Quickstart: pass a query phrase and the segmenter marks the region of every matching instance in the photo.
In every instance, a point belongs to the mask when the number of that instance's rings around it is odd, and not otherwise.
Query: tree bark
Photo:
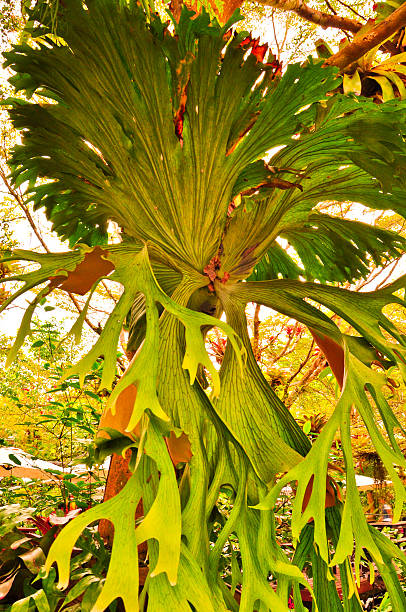
[[[358,32],[362,28],[362,23],[357,20],[333,14],[323,12],[319,10],[311,8],[301,0],[258,0],[261,4],[274,7],[275,8],[284,11],[291,11],[295,13],[306,20],[316,24],[324,28],[331,27],[354,33]]]
[[[336,66],[342,70],[357,60],[373,48],[381,44],[401,28],[406,25],[406,3],[404,3],[382,22],[377,25],[361,37],[353,41],[338,52],[326,60],[324,65],[329,65]]]
[[[131,456],[131,451],[127,451],[125,459],[121,455],[113,454],[111,459],[103,501],[107,501],[119,493],[124,487],[131,475],[131,472],[128,467]],[[99,533],[110,545],[113,543],[114,531],[112,523],[108,520],[102,519],[99,524]],[[137,506],[135,514],[135,520],[143,515],[142,501]],[[143,546],[143,551],[145,551],[147,547]]]
[[[259,330],[261,322],[259,319],[260,310],[261,306],[260,304],[256,304],[253,322],[253,341],[252,346],[255,359],[258,360],[260,356],[259,345]]]
[[[258,0],[261,5],[272,7],[282,11],[288,11],[293,12],[306,20],[325,28],[332,27],[345,31],[355,33],[359,31],[363,24],[355,19],[340,16],[336,14],[326,13],[308,6],[301,0]],[[242,0],[225,0],[221,10],[214,0],[209,0],[211,8],[219,19],[221,23],[225,23],[232,15],[236,9],[242,5]],[[179,17],[181,4],[179,0],[171,0],[170,7],[177,21]],[[196,0],[192,0],[185,3],[196,12],[201,4]]]

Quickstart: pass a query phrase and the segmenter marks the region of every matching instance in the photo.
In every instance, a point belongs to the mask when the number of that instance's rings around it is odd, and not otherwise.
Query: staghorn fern
[[[50,256],[18,250],[7,259],[37,262],[39,269],[8,278],[25,282],[3,307],[23,292],[38,287],[40,292],[27,310],[11,358],[30,331],[30,322],[38,301],[56,287],[67,288],[74,274],[85,276],[89,298],[72,332],[79,339],[87,307],[99,280],[106,276],[122,284],[124,292],[91,352],[65,376],[84,375],[98,356],[104,356],[103,387],[111,388],[115,371],[114,358],[121,327],[131,311],[138,352],[110,398],[111,423],[123,422],[121,397],[129,387],[137,390],[123,425],[129,437],[117,438],[120,450],[133,447],[132,476],[119,495],[73,520],[56,539],[47,559],[47,572],[56,561],[61,588],[69,582],[69,556],[83,528],[99,519],[109,519],[116,529],[107,580],[92,609],[97,612],[121,597],[127,610],[285,611],[293,588],[295,610],[303,610],[299,586],[307,583],[301,569],[309,558],[313,566],[315,610],[360,610],[355,584],[365,549],[379,567],[396,609],[406,609],[393,561],[406,562],[402,552],[366,524],[355,484],[349,413],[355,407],[366,424],[374,444],[395,485],[398,518],[406,494],[394,466],[406,467],[398,442],[400,426],[383,396],[384,374],[371,366],[378,352],[406,374],[406,340],[382,312],[391,302],[404,306],[405,277],[381,291],[360,294],[327,284],[364,277],[372,260],[377,265],[404,252],[405,240],[396,234],[353,221],[346,221],[315,211],[320,200],[357,201],[373,209],[390,209],[405,217],[405,104],[397,99],[378,107],[367,100],[333,94],[340,82],[336,72],[313,62],[289,66],[282,77],[278,65],[264,60],[266,49],[247,35],[230,30],[238,15],[223,27],[204,12],[198,15],[184,8],[174,30],[132,0],[65,0],[58,4],[56,19],[45,1],[39,0],[30,17],[31,42],[15,46],[6,56],[15,88],[34,100],[7,99],[14,126],[22,131],[22,144],[15,147],[11,161],[13,183],[27,186],[27,200],[44,209],[56,232],[71,243],[71,252]],[[266,381],[252,356],[244,309],[253,300],[306,324],[321,339],[328,340],[346,356],[342,394],[329,421],[313,446]],[[298,542],[292,563],[277,544],[272,508],[281,488],[290,481],[298,481],[291,533]],[[231,534],[239,539],[243,575],[241,603],[235,601],[220,572],[221,553]],[[347,472],[347,495],[343,504],[328,477],[328,455],[335,432],[340,430]],[[222,484],[235,492],[235,503],[212,549],[209,545],[210,518]],[[192,456],[178,484],[165,441],[170,432],[187,435]],[[211,326],[219,326],[229,337],[220,373],[214,369],[205,351],[203,331]],[[147,540],[150,571],[142,594],[138,597],[138,544]],[[106,225],[112,219],[123,229],[123,242],[115,246],[106,243]],[[209,398],[196,377],[202,365],[212,372],[214,390]],[[344,602],[339,600],[328,566],[340,564]],[[358,337],[344,335],[325,312],[335,313],[352,326]],[[289,241],[301,258],[300,266],[275,242],[279,236]],[[145,517],[134,525],[135,508],[142,497]],[[276,592],[268,583],[269,573],[278,581]],[[355,550],[355,578],[349,562]],[[336,551],[331,559],[328,532]],[[99,260],[100,267],[89,265],[91,256]]]

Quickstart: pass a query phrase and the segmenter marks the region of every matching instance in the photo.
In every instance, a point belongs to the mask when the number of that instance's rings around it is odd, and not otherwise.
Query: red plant
[[[45,517],[40,515],[33,517],[31,517],[27,520],[32,521],[43,536],[55,525],[63,526],[79,514],[82,510],[79,508],[75,508],[71,509],[69,508],[64,510],[64,515],[60,516],[56,514],[56,511],[52,511],[49,516]],[[70,507],[73,504],[69,504]]]

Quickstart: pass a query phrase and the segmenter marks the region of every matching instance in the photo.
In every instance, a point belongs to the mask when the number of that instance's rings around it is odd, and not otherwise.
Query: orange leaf
[[[335,376],[340,387],[342,387],[344,376],[344,349],[337,343],[326,336],[320,336],[310,329],[310,331],[315,341],[322,351],[325,356],[332,371]]]
[[[101,429],[108,427],[120,431],[122,434],[127,435],[126,428],[131,416],[137,392],[135,385],[131,384],[119,394],[116,404],[116,413],[114,416],[109,409],[102,416],[99,427]],[[178,438],[172,430],[169,437],[165,437],[165,441],[172,461],[175,467],[179,463],[185,463],[189,462],[192,456],[191,447],[187,435],[182,433]],[[141,434],[140,423],[138,423],[132,433],[138,438]],[[107,438],[106,432],[100,431],[99,435]]]
[[[128,435],[126,428],[130,420],[137,393],[137,390],[134,384],[131,384],[121,392],[117,399],[115,408],[116,410],[114,416],[109,408],[103,414],[100,421],[99,430],[107,427],[119,431],[124,435]],[[133,432],[135,436],[139,437],[141,433],[139,422]],[[98,435],[105,437],[107,437],[107,433],[100,431]]]
[[[191,446],[187,435],[183,432],[178,438],[172,430],[169,437],[170,438],[164,438],[172,461],[175,467],[179,463],[188,463],[192,456]]]
[[[325,506],[326,508],[335,506],[338,498],[341,502],[341,494],[339,490],[338,486],[336,482],[331,476],[327,475],[326,480],[326,493]],[[313,474],[306,488],[303,500],[302,509],[303,513],[306,509],[308,504],[312,493],[313,487],[314,477]]]
[[[103,258],[108,255],[108,251],[98,246],[91,251],[85,254],[84,258],[72,272],[69,272],[67,277],[57,276],[51,278],[53,286],[71,293],[82,295],[86,294],[90,289],[96,280],[102,276],[108,275],[114,268],[113,263]]]

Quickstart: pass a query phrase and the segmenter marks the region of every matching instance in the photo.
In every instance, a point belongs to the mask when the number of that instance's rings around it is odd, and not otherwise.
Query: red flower
[[[294,332],[294,326],[290,325],[287,325],[285,329],[286,333],[289,337],[293,337],[292,336]]]

